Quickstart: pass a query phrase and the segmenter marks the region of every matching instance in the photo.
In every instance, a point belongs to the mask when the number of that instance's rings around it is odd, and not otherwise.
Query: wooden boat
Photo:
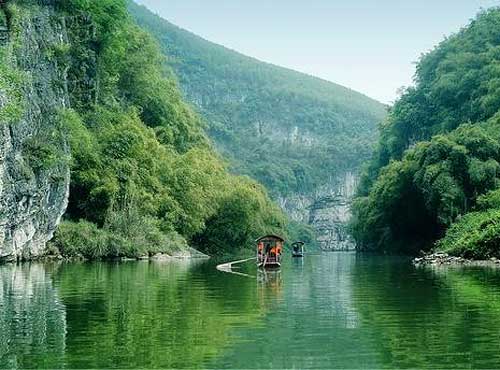
[[[305,254],[304,247],[305,243],[301,241],[297,241],[292,244],[292,257],[299,258],[304,257],[304,252]]]
[[[283,251],[283,247],[285,240],[279,236],[273,235],[266,235],[256,240],[257,248],[257,263],[258,267],[269,268],[275,268],[281,266],[282,255]]]

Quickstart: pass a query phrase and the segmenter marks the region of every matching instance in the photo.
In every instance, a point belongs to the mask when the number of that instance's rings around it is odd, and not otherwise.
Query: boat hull
[[[268,268],[270,269],[275,268],[279,268],[281,267],[281,263],[279,262],[268,262],[266,263],[258,263],[258,267],[261,268]]]

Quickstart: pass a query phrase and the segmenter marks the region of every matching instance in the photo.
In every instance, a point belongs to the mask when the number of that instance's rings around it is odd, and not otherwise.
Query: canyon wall
[[[356,174],[350,171],[347,171],[332,177],[327,185],[322,186],[309,194],[294,195],[284,198],[280,196],[279,201],[282,208],[290,215],[293,220],[310,225],[317,232],[317,242],[321,249],[327,251],[349,251],[355,249],[355,244],[348,232],[347,225],[351,215],[350,211],[351,203],[356,187],[358,178]]]
[[[59,113],[70,106],[70,92],[71,82],[68,78],[68,67],[62,55],[70,43],[68,26],[82,23],[58,15],[52,1],[20,1],[1,2],[0,19],[0,57],[1,61],[0,74],[0,262],[34,258],[44,253],[45,244],[52,236],[67,206],[70,180],[69,163],[69,149],[67,145],[65,132]]]

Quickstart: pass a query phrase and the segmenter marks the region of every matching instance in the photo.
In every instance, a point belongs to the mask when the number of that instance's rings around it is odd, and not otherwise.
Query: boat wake
[[[217,265],[216,268],[217,270],[222,272],[229,273],[237,275],[242,276],[253,278],[255,278],[256,277],[248,274],[235,271],[233,271],[233,266],[236,265],[244,263],[249,261],[256,260],[256,257],[252,257],[254,258],[250,258],[242,260],[235,261]]]

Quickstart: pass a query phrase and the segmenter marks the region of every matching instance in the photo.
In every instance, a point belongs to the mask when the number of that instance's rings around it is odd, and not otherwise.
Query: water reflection
[[[212,266],[172,263],[160,265],[146,262],[138,264],[118,265],[100,264],[81,266],[82,271],[75,271],[75,266],[68,266],[60,271],[56,278],[64,301],[72,302],[68,309],[68,321],[74,324],[69,332],[67,342],[69,356],[68,365],[73,368],[130,367],[164,368],[199,367],[206,359],[216,356],[230,341],[229,328],[240,325],[246,325],[259,318],[255,300],[251,299],[253,285],[245,279],[237,282],[218,275]],[[226,292],[234,292],[233,296],[223,300]]]
[[[0,367],[5,368],[30,367],[56,367],[63,362],[65,352],[66,318],[66,311],[50,278],[50,272],[53,266],[26,264],[22,265],[9,265],[0,267]]]
[[[351,253],[313,255],[303,259],[287,259],[283,265],[280,278],[282,282],[279,294],[271,294],[273,290],[268,291],[268,311],[260,325],[242,328],[236,333],[239,337],[247,340],[229,348],[224,355],[215,359],[207,367],[222,368],[284,368],[353,367],[357,353],[345,351],[346,347],[357,345],[356,336],[349,333],[357,325],[358,317],[353,301],[353,282],[351,273],[356,261],[356,255]]]
[[[259,303],[262,311],[265,307],[265,312],[275,309],[276,305],[281,302],[283,295],[283,279],[281,269],[257,269],[257,292],[259,299]]]
[[[213,267],[182,261],[174,263],[128,263],[62,264],[48,271],[44,265],[0,266],[1,282],[0,348],[1,368],[125,368],[139,367],[162,368],[199,367],[205,361],[214,357],[231,342],[230,328],[251,324],[262,315],[256,295],[255,281],[232,280],[218,274]]]
[[[499,322],[500,318],[500,273],[498,269],[443,268],[439,269],[413,267],[410,262],[405,263],[398,259],[377,259],[364,257],[358,261],[355,272],[356,283],[355,288],[356,306],[361,314],[363,326],[372,327],[371,342],[382,366],[402,368],[410,367],[425,368],[498,368],[500,364],[500,354],[498,347],[500,336]]]
[[[253,277],[218,272],[213,261],[194,263],[190,261],[75,264],[41,264],[0,266],[0,367],[9,368],[338,368],[432,368],[500,368],[500,273],[498,269],[415,268],[408,260],[343,253],[331,253],[296,259],[286,259],[280,271],[258,272],[254,263],[242,267],[240,271]]]

